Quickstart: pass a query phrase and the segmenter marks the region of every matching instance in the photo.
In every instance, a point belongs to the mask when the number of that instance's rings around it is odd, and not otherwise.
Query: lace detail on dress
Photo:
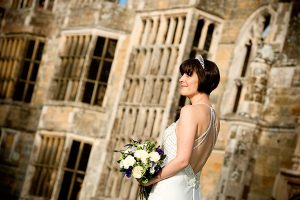
[[[187,182],[188,182],[188,185],[194,187],[196,189],[198,189],[200,184],[200,177],[201,171],[199,172],[195,175],[195,174],[191,166],[192,165],[188,165],[184,170],[185,170],[185,172],[189,178]]]
[[[176,157],[177,147],[176,127],[177,122],[176,124],[175,122],[169,126],[165,131],[163,138],[163,146],[166,156],[167,156],[166,163],[170,162],[170,161]],[[193,188],[198,189],[200,182],[200,172],[195,175],[195,174],[191,166],[189,164],[184,170],[188,178],[187,182],[189,186],[192,186]]]

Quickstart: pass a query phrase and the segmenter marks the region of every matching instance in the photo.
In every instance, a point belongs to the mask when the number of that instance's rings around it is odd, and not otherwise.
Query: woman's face
[[[188,74],[183,74],[179,80],[180,86],[180,94],[184,96],[191,97],[198,93],[199,93],[197,89],[198,89],[198,82],[199,82],[197,74],[194,71],[191,76],[187,75]]]

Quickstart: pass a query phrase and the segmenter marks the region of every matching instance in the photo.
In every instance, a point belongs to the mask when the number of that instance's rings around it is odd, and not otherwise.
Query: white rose
[[[137,150],[134,154],[135,157],[142,160],[143,163],[147,163],[147,158],[151,157],[150,156],[145,150]]]
[[[151,152],[150,155],[150,160],[156,162],[160,160],[160,156],[158,152]]]
[[[141,151],[143,150],[137,150],[134,154],[135,159],[136,158],[139,158],[140,160],[141,155]]]
[[[119,164],[120,168],[123,168],[124,166],[124,160],[121,160]]]
[[[124,168],[127,169],[131,166],[133,166],[135,163],[136,162],[133,156],[129,155],[124,159],[123,164]]]
[[[133,177],[138,179],[142,177],[143,175],[143,168],[141,166],[137,166],[133,168],[132,173]]]

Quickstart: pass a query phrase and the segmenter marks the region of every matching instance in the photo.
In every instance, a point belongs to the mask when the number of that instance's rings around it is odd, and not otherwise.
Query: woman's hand
[[[154,180],[157,178],[155,178],[151,179],[150,181],[147,181],[149,182],[145,184],[141,183],[143,186],[149,186],[157,182],[157,180]]]
[[[143,183],[139,181],[139,184],[146,187],[154,184],[160,181],[159,176],[158,174],[158,176],[153,178],[146,183]]]
[[[140,181],[140,185],[145,186],[146,187],[151,185],[154,184],[154,182],[153,184],[150,180],[148,183],[141,183]]]

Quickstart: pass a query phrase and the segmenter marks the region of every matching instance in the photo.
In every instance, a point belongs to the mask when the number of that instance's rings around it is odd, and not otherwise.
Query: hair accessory
[[[199,61],[204,71],[205,68],[204,61],[204,60],[202,56],[201,55],[197,55],[195,58]]]

